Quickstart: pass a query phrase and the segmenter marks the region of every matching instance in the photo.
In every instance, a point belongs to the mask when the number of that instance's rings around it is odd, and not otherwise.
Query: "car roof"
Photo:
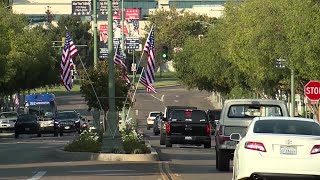
[[[287,120],[293,120],[302,121],[311,122],[315,122],[319,123],[314,119],[307,118],[295,117],[291,117],[275,116],[271,116],[267,117],[255,117],[253,120],[254,122],[260,120],[284,120],[284,121]]]
[[[226,102],[224,103],[235,102],[279,102],[284,100],[269,99],[229,99],[224,101]]]
[[[152,111],[149,113],[160,113],[162,111]]]

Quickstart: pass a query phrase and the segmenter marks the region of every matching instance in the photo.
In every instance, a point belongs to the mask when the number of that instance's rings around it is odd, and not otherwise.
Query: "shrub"
[[[102,133],[100,133],[94,130],[86,130],[82,132],[79,137],[75,139],[75,140],[66,146],[65,146],[64,150],[66,151],[75,152],[93,152],[95,153],[100,151],[101,150],[102,142]]]

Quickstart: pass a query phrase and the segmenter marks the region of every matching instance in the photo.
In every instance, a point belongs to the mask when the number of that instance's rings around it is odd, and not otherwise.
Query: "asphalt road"
[[[230,180],[232,177],[232,172],[220,172],[215,169],[215,150],[213,146],[211,149],[204,149],[203,146],[181,145],[175,145],[171,148],[167,148],[163,145],[160,145],[160,137],[153,135],[152,129],[148,130],[146,128],[146,118],[150,111],[160,111],[164,112],[164,106],[171,105],[182,105],[195,106],[204,110],[211,109],[218,104],[210,101],[211,93],[194,90],[189,91],[180,87],[173,87],[169,88],[159,88],[157,94],[152,95],[139,91],[137,94],[137,100],[135,108],[138,112],[137,117],[139,126],[142,130],[152,146],[155,147],[160,156],[165,172],[169,178],[177,180],[181,179],[186,180],[205,180],[209,179],[218,180]],[[214,141],[212,139],[212,146],[214,145]]]
[[[206,179],[227,180],[231,180],[231,172],[227,173],[220,173],[215,170],[215,156],[214,149],[204,149],[203,147],[187,146],[175,146],[172,148],[166,148],[159,145],[159,136],[153,136],[151,130],[146,130],[146,123],[145,116],[147,116],[149,111],[157,110],[164,111],[164,105],[180,104],[197,106],[204,109],[213,108],[207,98],[210,94],[205,92],[193,91],[188,91],[182,88],[175,87],[169,88],[159,88],[158,93],[153,96],[142,91],[137,91],[137,102],[134,110],[138,110],[139,127],[143,130],[151,144],[159,151],[162,162],[111,162],[89,161],[76,161],[70,162],[63,159],[57,159],[55,156],[55,150],[64,146],[75,138],[78,134],[72,134],[61,137],[54,137],[51,135],[45,135],[45,137],[40,137],[25,135],[18,139],[14,139],[11,133],[4,133],[0,134],[0,180],[14,180],[18,179],[37,180],[54,180],[58,179],[71,180],[75,179],[79,180],[86,179],[98,180],[103,179],[145,180],[176,179]],[[70,96],[58,97],[59,110],[70,110],[75,109],[85,115],[90,119],[90,114],[82,96]],[[162,98],[164,103],[158,100]]]

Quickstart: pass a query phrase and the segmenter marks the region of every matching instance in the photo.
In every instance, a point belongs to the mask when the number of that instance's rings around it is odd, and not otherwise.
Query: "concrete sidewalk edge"
[[[155,149],[151,147],[149,143],[146,143],[147,147],[149,147],[151,152],[150,154],[118,154],[100,153],[80,152],[69,152],[65,151],[61,148],[55,150],[55,156],[60,159],[63,159],[73,161],[87,161],[91,160],[104,161],[158,161],[159,159],[158,154]]]

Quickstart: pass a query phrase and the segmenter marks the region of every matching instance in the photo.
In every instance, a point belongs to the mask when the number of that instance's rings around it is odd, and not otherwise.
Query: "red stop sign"
[[[304,94],[309,100],[313,102],[317,102],[320,98],[320,82],[316,81],[310,81],[305,85],[304,90]]]

